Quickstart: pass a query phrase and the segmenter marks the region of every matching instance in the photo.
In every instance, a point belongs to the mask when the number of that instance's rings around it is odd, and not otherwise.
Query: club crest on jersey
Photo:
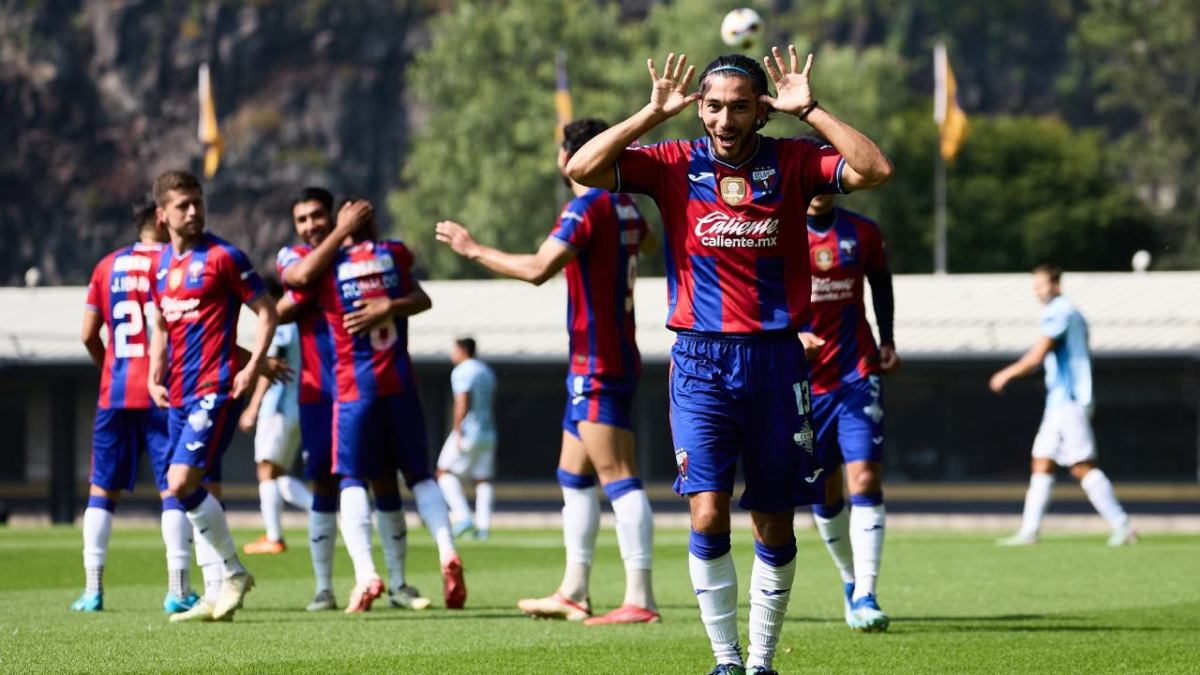
[[[833,267],[834,262],[832,249],[826,248],[819,248],[814,250],[814,260],[817,267],[822,271],[826,271]]]
[[[844,239],[839,242],[839,248],[842,254],[843,259],[849,262],[853,260],[857,249],[858,243],[855,239]]]
[[[720,195],[725,202],[730,205],[738,205],[747,199],[747,185],[745,179],[740,177],[728,176],[721,179],[719,189]]]
[[[177,290],[183,282],[184,270],[181,268],[174,268],[169,272],[168,279],[168,287],[172,290]]]
[[[766,167],[762,167],[753,170],[751,174],[751,178],[754,183],[758,185],[762,194],[768,194],[771,190],[771,179],[776,173],[775,168]]]

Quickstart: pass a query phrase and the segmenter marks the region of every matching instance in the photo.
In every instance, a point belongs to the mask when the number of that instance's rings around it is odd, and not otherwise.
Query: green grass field
[[[687,577],[685,530],[658,532],[655,579],[664,619],[660,625],[599,628],[526,619],[513,607],[518,598],[552,591],[561,573],[561,537],[554,531],[500,531],[491,542],[462,544],[470,593],[467,610],[451,613],[436,608],[419,613],[380,607],[365,615],[303,612],[312,590],[307,551],[301,547],[281,556],[247,559],[260,582],[232,624],[169,625],[159,609],[165,583],[161,543],[157,529],[123,527],[117,521],[106,574],[106,611],[82,616],[66,609],[82,586],[79,531],[71,528],[0,529],[0,672],[46,672],[445,673],[707,673],[712,661]],[[1102,536],[1052,537],[1034,548],[1000,549],[984,534],[896,532],[889,535],[880,598],[893,620],[889,634],[855,635],[842,624],[837,575],[812,531],[800,532],[799,569],[776,666],[783,673],[1167,673],[1200,672],[1200,538],[1156,535],[1129,549],[1107,549]],[[621,601],[622,575],[613,532],[603,531],[593,578],[593,606],[603,612]],[[409,559],[410,581],[441,603],[434,547],[427,533],[414,530]],[[744,644],[748,572],[752,551],[747,532],[737,532],[734,545],[743,590],[741,618]],[[341,549],[336,564],[339,602],[344,603],[351,581],[349,560]],[[289,540],[303,543],[304,533],[295,531]],[[240,530],[237,541],[248,541],[252,533]]]

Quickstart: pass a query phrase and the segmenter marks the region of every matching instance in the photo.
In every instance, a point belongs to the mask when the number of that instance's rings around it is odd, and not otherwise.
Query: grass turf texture
[[[601,627],[526,619],[514,608],[517,598],[551,593],[561,576],[561,535],[553,531],[496,531],[491,542],[461,544],[470,594],[466,611],[442,611],[435,550],[427,532],[412,530],[408,580],[435,600],[435,607],[420,614],[379,604],[367,615],[304,612],[313,587],[303,531],[289,531],[289,541],[300,544],[284,555],[243,557],[260,582],[232,624],[169,625],[159,606],[166,587],[162,546],[157,529],[124,526],[115,523],[105,581],[105,612],[81,615],[67,610],[83,586],[80,531],[70,528],[0,529],[0,672],[178,672],[633,673],[707,673],[713,663],[688,579],[685,530],[660,530],[655,546],[655,580],[664,620],[660,625]],[[1051,537],[1035,548],[996,548],[990,534],[894,532],[887,543],[880,602],[894,619],[888,634],[855,635],[841,621],[840,581],[813,531],[801,532],[798,573],[776,663],[780,672],[995,673],[1006,672],[1069,673],[1196,672],[1200,665],[1200,590],[1195,577],[1200,538],[1157,535],[1132,548],[1109,549],[1101,536]],[[622,600],[623,577],[613,532],[601,534],[592,584],[594,610],[607,611]],[[739,615],[744,645],[751,546],[747,531],[734,533],[742,607]],[[344,606],[352,580],[350,563],[341,547],[335,562],[337,597]],[[247,542],[258,533],[239,531],[236,541]]]

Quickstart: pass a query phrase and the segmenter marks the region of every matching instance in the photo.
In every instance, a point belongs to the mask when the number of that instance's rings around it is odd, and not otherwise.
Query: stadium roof
[[[997,274],[989,275],[899,275],[895,279],[897,313],[896,340],[902,355],[911,357],[1010,355],[1027,349],[1036,334],[1039,305],[1032,294],[1028,274]],[[481,352],[492,359],[537,360],[565,358],[565,284],[560,277],[539,287],[508,280],[424,282],[424,286],[434,301],[434,308],[411,321],[410,348],[415,359],[444,359],[453,338],[470,334],[479,341]],[[1064,292],[1081,308],[1090,323],[1092,348],[1098,353],[1133,354],[1200,353],[1200,272],[1154,272],[1146,274],[1118,273],[1068,273],[1064,278]],[[87,357],[78,337],[85,290],[79,287],[0,288],[0,362],[85,362]],[[647,360],[666,360],[673,337],[663,326],[666,313],[665,281],[661,278],[639,279],[636,294],[639,345]],[[241,321],[241,344],[251,343],[252,322]]]

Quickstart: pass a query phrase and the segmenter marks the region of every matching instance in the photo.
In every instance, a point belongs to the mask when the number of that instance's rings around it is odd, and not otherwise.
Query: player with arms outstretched
[[[813,197],[808,210],[808,240],[812,271],[812,325],[799,335],[807,350],[816,355],[811,369],[812,419],[816,429],[816,443],[826,462],[826,500],[812,509],[820,533],[841,574],[845,599],[845,621],[854,630],[870,632],[886,631],[890,620],[876,602],[875,589],[883,547],[885,519],[882,485],[883,434],[883,402],[880,375],[900,367],[893,339],[894,298],[880,227],[863,216],[835,206],[832,194]],[[864,280],[870,283],[880,340],[877,346],[863,305]],[[852,508],[847,511],[843,491],[843,464]]]
[[[889,178],[892,164],[872,141],[819,106],[808,85],[812,55],[800,70],[795,47],[789,47],[790,64],[776,48],[765,67],[742,55],[719,56],[702,71],[698,93],[686,92],[696,70],[669,54],[661,74],[647,61],[652,83],[650,102],[632,116],[597,136],[571,157],[566,174],[582,185],[648,194],[656,201],[663,216],[669,305],[668,327],[678,334],[672,353],[670,412],[678,469],[676,491],[689,497],[692,525],[689,562],[692,581],[717,664],[714,673],[770,672],[795,573],[794,508],[824,501],[822,457],[815,453],[806,360],[797,332],[810,319],[810,275],[805,213],[813,195],[874,187]],[[749,660],[744,665],[738,639],[736,574],[730,551],[730,501],[739,454],[746,479],[740,505],[752,512],[756,554],[750,584],[751,599]],[[697,102],[705,135],[699,139],[630,147],[635,140]],[[809,123],[833,145],[824,147],[810,141],[770,138],[757,134],[773,111],[792,114]],[[767,73],[774,81],[778,96],[768,96]]]
[[[146,385],[149,370],[148,333],[154,314],[149,295],[167,234],[158,225],[154,201],[148,195],[133,205],[138,242],[112,252],[96,265],[89,283],[81,338],[95,364],[102,370],[94,427],[89,497],[83,520],[86,591],[70,606],[77,611],[103,610],[102,578],[114,512],[121,492],[134,489],[139,456],[144,452],[150,459],[158,491],[162,499],[161,529],[167,553],[169,588],[162,604],[166,613],[188,611],[200,599],[190,588],[192,528],[179,501],[167,494],[167,412],[153,405]],[[107,348],[101,338],[101,330],[108,330]]]
[[[517,605],[530,616],[569,619],[591,624],[659,622],[651,584],[653,522],[649,502],[636,471],[631,409],[641,365],[635,334],[633,292],[639,250],[652,251],[657,243],[631,198],[586,187],[563,176],[576,196],[565,206],[553,230],[535,254],[511,254],[478,244],[461,224],[446,220],[437,224],[437,238],[451,246],[456,253],[476,261],[496,273],[539,285],[565,268],[568,288],[569,368],[561,450],[557,475],[564,497],[563,520],[566,568],[559,590],[544,598],[522,599]],[[627,570],[624,604],[603,616],[591,617],[589,581],[600,517],[596,483],[597,477],[613,506],[620,549]],[[594,118],[567,123],[558,156],[560,173],[577,150],[608,127]]]
[[[191,610],[171,616],[172,621],[229,620],[255,582],[241,563],[220,502],[221,459],[232,436],[240,410],[238,398],[253,385],[257,376],[268,373],[266,355],[278,319],[274,305],[266,294],[264,284],[241,250],[205,231],[205,210],[201,185],[192,174],[172,170],[159,176],[153,184],[158,220],[165,225],[171,240],[159,259],[151,295],[157,309],[150,347],[149,392],[157,406],[169,409],[169,443],[168,494],[181,503],[196,532],[197,557],[205,576],[206,594]],[[249,305],[257,317],[254,345],[244,365],[239,365],[236,331],[241,304]]]
[[[437,543],[444,585],[443,592],[446,608],[461,609],[467,599],[462,563],[454,544],[447,507],[430,470],[425,425],[407,346],[408,317],[429,309],[433,304],[413,275],[414,256],[401,241],[379,239],[370,203],[358,199],[342,205],[332,234],[286,271],[284,281],[296,288],[299,301],[314,301],[322,310],[334,340],[337,401],[334,410],[333,472],[343,477],[341,496],[342,532],[355,567],[356,582],[347,612],[366,610],[385,588],[371,560],[370,513],[364,483],[369,483],[378,503],[399,512],[400,499],[394,475],[400,470],[416,499],[418,512]]]

